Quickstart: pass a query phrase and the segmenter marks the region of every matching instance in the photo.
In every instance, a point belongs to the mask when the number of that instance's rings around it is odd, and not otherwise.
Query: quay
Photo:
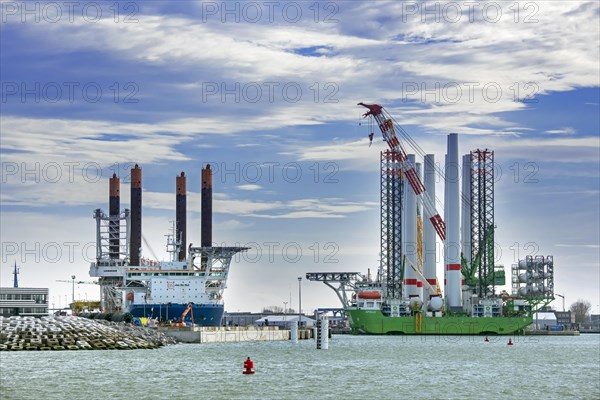
[[[523,335],[534,336],[579,336],[580,332],[576,330],[563,330],[559,331],[545,330],[525,330]]]
[[[157,327],[158,331],[166,336],[174,339],[178,342],[185,343],[215,343],[238,342],[275,341],[283,341],[290,340],[290,329],[279,329],[279,327],[273,326],[262,327],[256,326],[238,326],[236,327]],[[298,340],[312,339],[312,329],[298,329]]]

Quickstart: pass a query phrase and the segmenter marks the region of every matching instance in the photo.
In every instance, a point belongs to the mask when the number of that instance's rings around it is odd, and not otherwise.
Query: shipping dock
[[[521,334],[533,321],[533,313],[554,300],[554,261],[552,256],[528,256],[511,267],[511,294],[496,288],[506,284],[504,265],[495,265],[494,234],[496,227],[494,216],[494,152],[487,149],[476,149],[459,158],[458,135],[453,133],[447,136],[447,151],[443,170],[436,165],[435,156],[424,151],[381,105],[358,103],[369,110],[363,115],[370,120],[369,126],[378,127],[390,149],[380,153],[381,259],[376,274],[355,272],[319,272],[306,274],[307,280],[323,282],[335,291],[345,310],[353,333],[440,335]],[[443,293],[436,273],[437,239],[442,242],[444,249],[444,264]],[[444,220],[436,209],[435,179],[444,181]],[[415,154],[408,154],[406,143]],[[368,136],[372,142],[374,135],[372,131]]]

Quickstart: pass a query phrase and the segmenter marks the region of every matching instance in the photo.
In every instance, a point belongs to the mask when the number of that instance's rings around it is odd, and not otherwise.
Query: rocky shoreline
[[[84,318],[70,316],[21,317],[11,316],[13,317],[0,317],[0,351],[41,350],[109,350],[153,349],[177,342],[175,340],[154,329],[136,326],[122,322],[113,322],[102,320],[92,320]]]

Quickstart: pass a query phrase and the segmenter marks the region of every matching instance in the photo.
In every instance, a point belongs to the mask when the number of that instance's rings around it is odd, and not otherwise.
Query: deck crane
[[[436,210],[435,205],[426,192],[424,186],[415,170],[415,166],[409,163],[407,154],[396,133],[396,129],[403,132],[402,128],[394,123],[393,119],[381,105],[375,104],[366,104],[362,102],[357,104],[370,110],[362,116],[367,117],[372,116],[377,123],[382,133],[384,139],[392,151],[398,154],[399,167],[399,171],[405,174],[417,197],[421,198],[426,215],[430,220],[434,227],[438,235],[443,242],[446,238],[446,226],[444,221]]]

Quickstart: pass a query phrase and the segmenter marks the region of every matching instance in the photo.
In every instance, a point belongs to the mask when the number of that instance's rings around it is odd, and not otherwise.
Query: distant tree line
[[[590,322],[590,317],[591,303],[588,301],[583,299],[579,299],[572,304],[569,308],[571,312],[575,317],[575,323],[583,324]]]
[[[280,306],[273,305],[271,306],[267,306],[262,309],[262,313],[282,314],[284,313],[293,314],[297,312],[292,308],[288,308],[284,310],[284,308]]]

